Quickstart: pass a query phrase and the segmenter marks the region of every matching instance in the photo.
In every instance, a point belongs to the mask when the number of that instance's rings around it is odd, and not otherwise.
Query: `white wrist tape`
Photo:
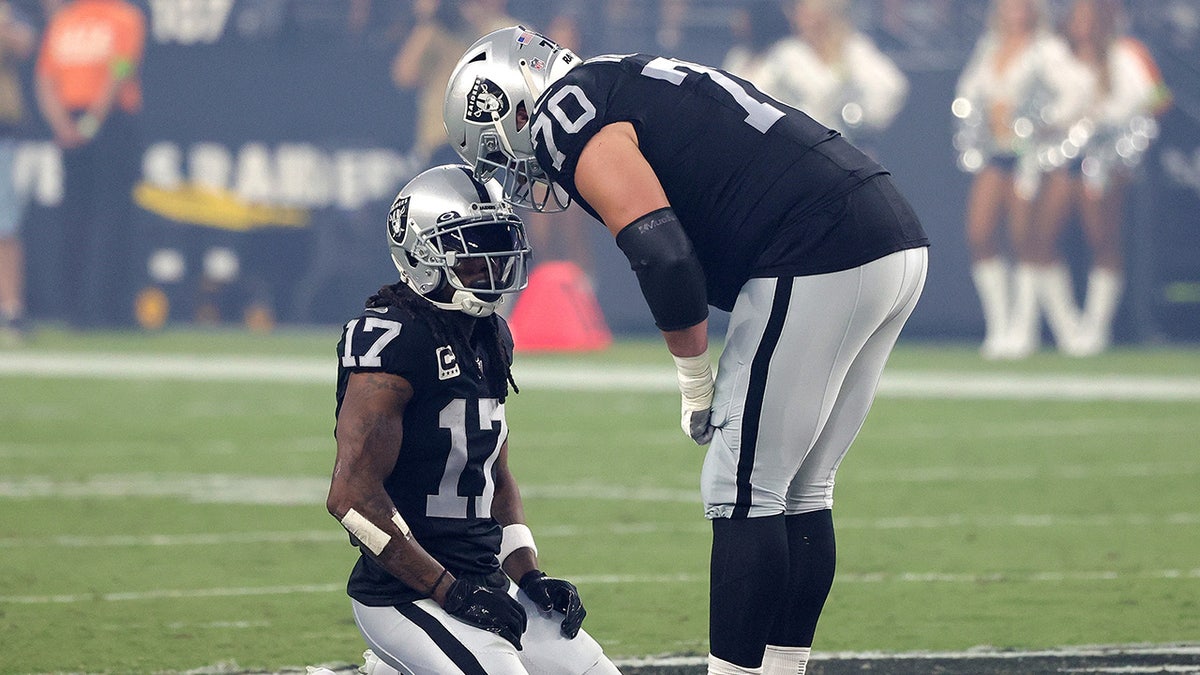
[[[407,523],[403,519],[397,511],[393,511],[391,520],[397,527],[406,539],[410,538],[411,535],[411,531]]]
[[[505,526],[502,532],[502,539],[498,558],[501,566],[510,554],[521,548],[528,548],[532,550],[536,558],[537,550],[530,528],[524,524],[517,523]]]
[[[391,536],[353,509],[349,509],[341,521],[344,528],[373,553],[377,556],[381,554],[384,549],[391,540]]]
[[[714,391],[714,382],[711,361],[707,350],[700,355],[689,357],[673,356],[677,370],[677,377],[684,410],[706,410],[711,408]]]

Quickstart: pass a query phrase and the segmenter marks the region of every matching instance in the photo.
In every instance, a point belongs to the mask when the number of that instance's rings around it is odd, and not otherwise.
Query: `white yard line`
[[[163,380],[288,382],[332,386],[337,369],[333,360],[270,357],[200,356],[138,354],[67,353],[26,351],[0,354],[0,375],[59,378],[91,378],[133,380]],[[1049,375],[972,372],[931,372],[890,370],[885,373],[879,392],[882,397],[983,399],[1200,401],[1200,378],[1180,376],[1077,375]],[[579,367],[534,363],[519,363],[515,373],[520,384],[531,389],[674,392],[676,387],[674,372],[664,367],[596,366]]]
[[[1112,570],[1096,570],[1064,573],[1056,571],[1013,573],[882,572],[875,573],[840,573],[837,579],[838,584],[917,583],[922,584],[1039,583],[1090,582],[1141,580],[1200,580],[1200,568],[1194,569],[1167,569],[1132,572]],[[135,591],[69,594],[0,596],[0,604],[44,605],[95,602],[117,602],[171,599],[188,599],[222,597],[245,597],[344,592],[345,582],[334,583],[261,587],[222,587],[199,589],[155,589]],[[681,573],[675,574],[621,575],[565,575],[578,585],[691,584],[705,583],[708,579],[704,575]]]
[[[142,497],[169,498],[194,503],[318,506],[324,503],[329,485],[328,477],[244,476],[221,474],[186,474],[139,473],[135,474],[98,474],[77,480],[41,475],[0,478],[0,499],[46,499],[69,500]],[[862,471],[855,479],[866,483],[1007,482],[1049,477],[1059,481],[1102,478],[1149,478],[1191,476],[1200,473],[1200,464],[1125,464],[1106,467],[1063,466],[1051,469],[1017,466],[988,469],[965,467],[927,467],[889,472]],[[610,484],[583,483],[579,484],[529,484],[521,487],[525,499],[579,500],[690,504],[700,504],[699,489],[638,487]],[[924,517],[879,520],[894,523],[894,528],[917,526]],[[1036,520],[1056,517],[1037,514],[1005,516],[1016,519],[1029,518],[1027,525],[1036,524]],[[1194,524],[1194,514],[1179,514],[1177,524]],[[951,519],[930,527],[954,523],[959,516],[951,514],[937,517]],[[1073,524],[1086,524],[1089,516],[1070,520]],[[1122,516],[1130,524],[1137,524],[1138,516]]]
[[[935,516],[897,516],[885,518],[837,518],[838,528],[846,530],[897,530],[942,529],[956,527],[980,528],[1115,527],[1193,527],[1200,524],[1200,513],[1175,513],[1162,515],[1138,514],[1095,514],[1087,516],[1068,516],[1052,514],[1010,514],[991,516],[970,516],[958,514]],[[89,548],[206,546],[296,543],[321,543],[344,544],[348,536],[335,526],[327,530],[238,532],[178,534],[150,533],[134,535],[55,535],[39,537],[0,537],[0,549],[24,549],[32,547],[63,548]],[[595,536],[599,531],[609,536],[655,536],[665,534],[705,534],[712,528],[707,521],[698,519],[694,522],[684,524],[657,522],[595,526],[554,525],[539,528],[538,536],[550,538],[581,538]]]
[[[28,352],[0,353],[0,375],[17,375],[52,378],[81,378],[135,380],[250,381],[313,383],[333,384],[336,376],[336,361],[271,357],[199,356],[146,354]]]
[[[0,538],[0,548],[26,548],[35,546],[58,548],[150,547],[199,546],[221,546],[225,545],[258,544],[348,542],[348,535],[343,531],[331,528],[326,530],[285,532],[251,532],[237,533],[233,532],[188,534],[153,534],[93,536],[81,535],[57,535],[42,537],[18,537]]]

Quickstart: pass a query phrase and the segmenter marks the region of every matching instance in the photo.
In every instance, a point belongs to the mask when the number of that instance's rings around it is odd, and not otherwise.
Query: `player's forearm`
[[[454,575],[425,551],[415,539],[410,536],[400,540],[395,540],[379,555],[375,556],[384,569],[411,588],[424,593],[440,604],[444,604],[446,593],[455,580]]]
[[[338,420],[337,455],[326,506],[328,510],[356,540],[364,552],[374,557],[387,571],[413,589],[427,593],[441,604],[453,577],[417,542],[384,485],[384,479],[392,472],[403,437],[403,406],[397,404],[387,413],[376,410],[371,405],[390,406],[396,398],[379,394],[394,389],[396,382],[388,378],[354,377]],[[392,389],[377,389],[374,385],[391,385]]]
[[[502,568],[508,577],[515,581],[519,581],[524,575],[533,570],[538,568],[538,562],[536,554],[533,549],[527,548],[522,548],[509,554],[502,564]]]
[[[523,503],[518,486],[512,474],[507,467],[507,443],[506,443],[496,469],[495,490],[492,501],[491,512],[492,517],[502,526],[526,522]]]
[[[708,349],[708,323],[706,319],[700,323],[687,328],[671,331],[662,331],[663,338],[671,354],[680,357],[691,357],[703,354]]]
[[[406,523],[381,485],[370,485],[352,479],[340,480],[335,476],[327,503],[328,510],[358,542],[362,550],[375,558],[384,569],[411,588],[425,593],[442,604],[446,591],[455,578],[416,541]]]
[[[532,541],[532,536],[526,524],[524,508],[517,485],[505,463],[497,472],[497,485],[492,507],[492,516],[504,529],[499,557],[503,571],[514,580],[520,580],[524,574],[538,567],[536,548]]]

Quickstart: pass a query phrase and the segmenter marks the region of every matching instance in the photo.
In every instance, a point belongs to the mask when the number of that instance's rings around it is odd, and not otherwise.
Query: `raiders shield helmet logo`
[[[391,238],[397,245],[402,245],[407,226],[407,221],[409,209],[410,196],[405,196],[397,199],[393,204],[387,219],[388,231]]]
[[[468,95],[465,117],[466,121],[479,124],[487,124],[504,118],[510,110],[510,104],[506,95],[494,82],[483,78],[477,78]]]

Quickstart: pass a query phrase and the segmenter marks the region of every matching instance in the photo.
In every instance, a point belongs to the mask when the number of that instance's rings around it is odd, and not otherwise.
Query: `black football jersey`
[[[352,372],[380,371],[401,376],[412,385],[414,395],[404,411],[404,434],[395,467],[384,486],[417,541],[456,576],[496,573],[501,531],[490,510],[495,488],[495,464],[508,432],[505,416],[506,369],[494,362],[496,350],[472,342],[470,353],[461,353],[461,347],[436,338],[429,325],[404,307],[369,308],[345,325],[338,347],[337,405],[340,410],[349,377]],[[410,589],[363,552],[351,574],[347,589],[351,597],[371,606],[391,605],[424,597],[424,593]],[[511,336],[501,317],[495,320],[504,345],[498,358],[512,359]]]
[[[709,304],[729,311],[746,279],[758,276],[792,276],[826,273],[852,268],[896,251],[928,243],[915,217],[872,223],[810,217],[821,210],[843,208],[844,197],[871,178],[888,172],[830,128],[758,91],[752,84],[717,69],[648,54],[591,58],[559,79],[541,96],[530,120],[537,161],[546,173],[597,219],[596,211],[580,197],[573,181],[576,163],[587,142],[600,129],[613,122],[630,122],[636,131],[642,153],[653,168],[706,273]]]

